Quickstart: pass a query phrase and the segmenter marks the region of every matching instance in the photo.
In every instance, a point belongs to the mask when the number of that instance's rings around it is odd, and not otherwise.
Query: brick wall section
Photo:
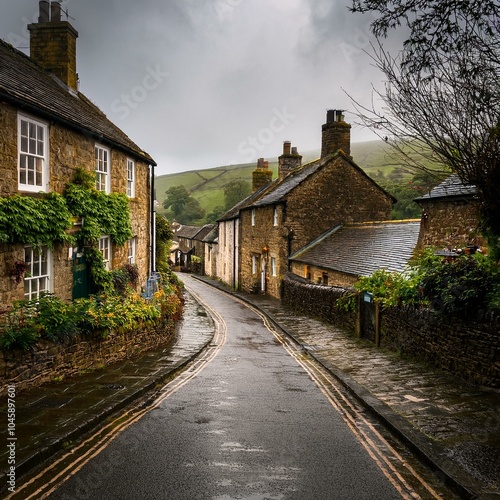
[[[485,239],[479,234],[478,227],[480,216],[480,207],[479,202],[474,201],[462,200],[453,201],[449,200],[437,200],[431,201],[420,202],[426,215],[423,222],[420,241],[420,245],[427,246],[429,245],[439,247],[461,248],[470,245],[486,246]]]
[[[451,318],[440,318],[426,309],[417,309],[410,307],[394,307],[381,310],[381,346],[388,349],[444,369],[472,383],[496,388],[500,388],[500,317],[495,316],[476,321],[466,322]],[[288,273],[283,280],[283,304],[305,314],[334,324],[352,335],[356,330],[357,313],[338,310],[334,305],[336,300],[345,293],[345,289],[321,285],[314,285],[299,277]]]
[[[72,180],[76,168],[82,168],[93,174],[95,170],[94,149],[96,141],[92,138],[81,133],[62,127],[57,124],[50,124],[50,155],[49,159],[50,169],[50,191],[62,193],[67,183]],[[130,200],[131,223],[133,234],[137,238],[136,253],[136,262],[139,270],[140,282],[145,282],[149,271],[149,241],[150,221],[149,206],[150,202],[149,167],[145,162],[136,161],[136,181],[135,198]],[[2,155],[2,176],[0,176],[0,196],[10,196],[18,193],[17,184],[18,175],[17,142],[17,109],[3,103],[0,109],[0,151]],[[0,248],[1,255],[0,264],[0,309],[7,307],[14,300],[22,300],[24,293],[22,284],[16,285],[9,275],[15,261],[24,261],[23,247],[19,245],[11,248],[3,244]],[[72,262],[69,258],[69,247],[56,244],[54,252],[54,278],[53,289],[57,296],[65,300],[72,299]],[[119,150],[111,148],[111,192],[125,194],[127,187],[126,170],[127,155]],[[128,245],[121,248],[114,246],[112,264],[115,269],[127,263]]]
[[[346,160],[343,156],[339,155],[296,188],[287,197],[287,215],[285,223],[294,233],[291,251],[295,252],[338,223],[390,220],[391,216],[392,199],[379,188],[359,169]]]
[[[141,353],[165,345],[171,339],[175,330],[175,323],[171,322],[168,326],[163,329],[152,328],[128,333],[110,335],[108,339],[104,340],[85,338],[78,338],[64,344],[57,344],[46,342],[40,342],[35,349],[27,352],[23,351],[10,351],[0,353],[0,394],[4,394],[8,384],[15,384],[18,391],[34,388],[44,383],[52,381],[57,377],[67,378],[91,369],[97,369],[105,365],[124,360]]]

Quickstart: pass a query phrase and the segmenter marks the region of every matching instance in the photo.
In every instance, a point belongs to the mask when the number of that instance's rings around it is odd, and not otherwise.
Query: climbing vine
[[[75,240],[66,232],[70,225],[71,214],[63,196],[57,193],[48,193],[38,198],[27,196],[16,195],[0,199],[0,242],[12,244],[19,243],[34,246],[44,245],[53,248],[54,242],[66,242],[71,243]]]
[[[79,169],[72,183],[67,186],[64,194],[68,208],[72,215],[80,217],[83,222],[79,237],[80,241],[92,244],[104,235],[109,235],[116,245],[123,246],[132,236],[128,198],[123,194],[114,193],[108,194],[96,190],[93,186],[94,179],[92,175]]]

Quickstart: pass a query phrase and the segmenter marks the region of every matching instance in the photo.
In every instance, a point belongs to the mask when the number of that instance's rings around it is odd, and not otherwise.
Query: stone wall
[[[335,307],[336,301],[350,291],[349,289],[332,286],[314,284],[302,278],[291,273],[287,273],[284,277],[282,286],[283,288],[282,303],[287,306],[306,315],[320,319],[334,324],[354,335],[356,329],[357,314],[343,310]]]
[[[246,291],[251,292],[260,287],[261,281],[261,256],[264,260],[266,268],[266,293],[279,299],[281,279],[287,268],[288,229],[283,224],[283,205],[255,207],[255,225],[252,225],[252,209],[243,209],[240,214],[241,234],[241,260],[240,279],[241,287]],[[276,277],[271,274],[271,258],[276,259]],[[252,265],[252,256],[257,257],[257,272],[253,274]],[[278,225],[274,225],[274,215],[275,207],[278,211]]]
[[[291,272],[299,276],[306,278],[307,274],[311,275],[309,281],[313,283],[318,283],[323,282],[323,275],[327,274],[328,284],[337,286],[338,287],[352,287],[358,279],[358,276],[328,269],[325,269],[314,266],[309,266],[303,263],[292,261],[291,264]]]
[[[443,318],[437,316],[427,309],[420,310],[408,307],[382,309],[380,326],[381,336],[381,346],[413,357],[444,369],[476,384],[500,388],[500,317],[492,317],[477,321],[466,322],[449,317]]]
[[[83,336],[77,337],[63,344],[58,344],[45,341],[40,341],[32,351],[21,351],[17,350],[0,352],[0,394],[4,394],[8,384],[15,384],[17,392],[36,387],[44,383],[58,379],[70,377],[89,370],[101,368],[105,365],[124,360],[143,352],[165,345],[172,337],[175,330],[175,324],[172,320],[164,329],[151,328],[122,334],[112,334],[105,340]]]
[[[293,233],[291,253],[295,252],[338,223],[344,223],[389,220],[391,216],[392,199],[383,191],[359,168],[349,161],[342,155],[338,155],[328,162],[313,175],[299,185],[287,197],[286,216],[286,224]]]
[[[467,322],[451,318],[441,318],[427,309],[416,309],[412,307],[393,307],[380,310],[380,339],[382,347],[416,359],[446,370],[473,383],[500,389],[500,317],[494,316],[475,321]],[[339,310],[335,307],[335,301],[346,293],[346,289],[313,284],[288,272],[283,281],[283,304],[304,314],[330,322],[352,334],[357,332],[358,313]]]
[[[428,200],[420,202],[425,212],[422,222],[421,234],[419,244],[422,246],[448,247],[453,248],[462,248],[468,245],[472,245],[485,246],[485,240],[479,232],[478,227],[480,219],[480,203],[470,198],[469,199],[453,200]]]

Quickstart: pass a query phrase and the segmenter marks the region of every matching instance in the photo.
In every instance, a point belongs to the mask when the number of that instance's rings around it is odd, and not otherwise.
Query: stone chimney
[[[296,146],[292,148],[290,141],[285,141],[283,148],[283,154],[278,158],[279,164],[279,177],[280,181],[284,179],[292,170],[301,166],[302,156],[298,154]]]
[[[30,32],[30,54],[31,58],[49,72],[54,74],[67,85],[76,90],[78,86],[78,76],[76,70],[76,41],[78,34],[68,21],[61,21],[61,3],[56,1],[41,0],[39,4],[39,16],[38,23],[27,25]]]
[[[252,176],[252,187],[253,193],[260,189],[272,182],[272,170],[269,169],[268,161],[265,161],[264,158],[259,158],[257,164],[257,168],[253,171]]]
[[[327,110],[327,121],[322,127],[322,147],[321,156],[322,158],[341,150],[348,156],[350,156],[350,133],[351,125],[345,122],[343,112],[342,110]]]

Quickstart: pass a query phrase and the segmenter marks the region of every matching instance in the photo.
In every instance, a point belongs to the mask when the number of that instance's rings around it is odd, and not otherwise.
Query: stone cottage
[[[389,219],[394,198],[373,181],[353,160],[350,154],[350,125],[344,121],[343,112],[331,109],[327,114],[327,120],[322,129],[322,149],[320,159],[305,165],[301,165],[302,157],[289,141],[284,143],[283,153],[279,158],[279,174],[277,179],[271,182],[271,177],[267,175],[265,162],[259,161],[254,177],[254,192],[219,220],[219,257],[222,263],[219,269],[219,278],[235,287],[240,287],[248,291],[258,291],[279,298],[282,277],[289,269],[289,257],[335,226],[342,224]]]
[[[464,185],[456,174],[452,174],[440,184],[434,188],[427,194],[414,200],[422,207],[423,213],[420,245],[447,248],[463,248],[469,246],[485,246],[486,242],[479,232],[480,212],[480,204],[475,186]]]
[[[79,92],[76,62],[76,40],[79,35],[70,23],[61,19],[61,5],[57,2],[41,1],[38,23],[29,24],[30,38],[30,58],[0,39],[0,197],[7,198],[17,195],[25,197],[42,197],[47,193],[63,193],[67,184],[71,182],[78,168],[96,176],[96,189],[108,193],[122,193],[128,197],[133,237],[123,247],[117,247],[108,235],[103,234],[98,244],[108,269],[118,268],[127,263],[137,264],[142,283],[154,269],[153,199],[154,160],[115,125],[88,99]],[[83,249],[57,243],[53,249],[46,247],[37,248],[21,244],[9,245],[0,245],[0,308],[8,307],[15,299],[35,299],[42,292],[51,292],[66,300],[85,295],[89,285]],[[15,263],[21,263],[28,268],[22,283],[16,284],[11,276]]]
[[[292,273],[319,284],[347,287],[352,286],[360,276],[369,276],[377,270],[382,269],[393,272],[402,272],[413,254],[418,242],[420,230],[420,220],[410,220],[406,221],[390,221],[355,223],[336,226],[290,256],[290,269]]]

